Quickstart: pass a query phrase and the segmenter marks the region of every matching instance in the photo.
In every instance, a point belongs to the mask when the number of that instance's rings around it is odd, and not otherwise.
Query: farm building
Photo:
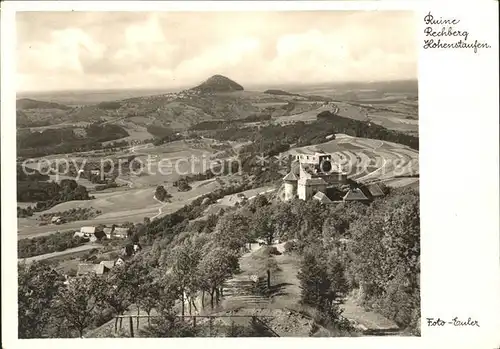
[[[343,197],[343,201],[353,201],[368,202],[385,195],[384,189],[377,183],[373,183],[368,185],[361,185],[348,191],[346,195]]]
[[[129,228],[118,227],[112,226],[114,227],[107,227],[103,229],[103,231],[108,239],[123,239],[127,238],[130,232]]]
[[[322,203],[331,203],[332,201],[326,194],[320,191],[313,196],[313,199],[317,200]]]
[[[366,188],[364,190],[361,188],[354,188],[349,190],[346,194],[343,199],[345,201],[370,201],[370,196]]]
[[[88,226],[86,227],[82,227],[79,232],[75,232],[74,236],[77,237],[81,237],[90,239],[91,242],[93,242],[101,240],[106,237],[104,230],[99,227],[93,226]]]
[[[113,237],[120,238],[124,239],[127,238],[130,232],[130,230],[129,228],[121,227],[115,227],[115,228],[112,234]]]

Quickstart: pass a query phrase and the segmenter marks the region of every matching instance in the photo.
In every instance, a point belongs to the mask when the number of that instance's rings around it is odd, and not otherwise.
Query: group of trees
[[[222,294],[222,283],[234,273],[238,271],[238,254],[224,246],[215,245],[213,240],[205,236],[199,236],[162,251],[162,258],[154,258],[154,254],[138,255],[124,264],[112,268],[110,272],[101,276],[92,274],[69,279],[64,285],[64,277],[47,264],[38,262],[27,264],[19,263],[19,338],[62,337],[81,337],[88,331],[108,321],[115,315],[121,315],[129,310],[144,311],[150,316],[154,310],[161,317],[156,321],[147,320],[149,325],[144,335],[166,332],[166,325],[170,331],[173,324],[181,326],[174,317],[179,307],[181,316],[197,308],[197,299],[201,296],[201,307],[205,307],[206,295],[210,300],[210,305],[213,309],[220,301]],[[114,324],[116,332],[118,318]],[[165,319],[172,320],[165,324]],[[139,327],[139,321],[135,324]]]
[[[129,136],[128,132],[119,125],[94,123],[84,127],[86,135],[84,139],[76,134],[73,127],[59,128],[49,128],[40,132],[34,131],[35,132],[27,131],[19,132],[17,136],[17,147],[18,155],[24,157],[37,157],[51,154],[76,152],[94,150],[103,148],[102,142],[110,141],[120,139]]]
[[[317,144],[325,142],[326,136],[337,133],[342,133],[357,137],[371,138],[394,142],[406,145],[418,150],[419,145],[418,138],[404,133],[387,129],[379,125],[343,117],[327,112],[323,112],[318,115],[318,120],[311,123],[298,122],[290,125],[270,125],[259,127],[250,127],[242,128],[235,125],[222,128],[216,128],[209,132],[209,137],[224,141],[236,141],[241,140],[252,141],[251,145],[247,146],[243,151],[256,154],[262,154],[271,156],[287,150],[291,145],[302,146]]]
[[[347,271],[353,287],[359,287],[365,306],[377,310],[403,327],[409,326],[414,332],[417,327],[420,319],[420,231],[419,196],[412,190],[403,190],[370,207],[365,215],[351,225],[349,231],[352,241],[349,250],[349,262],[347,266]]]
[[[146,305],[161,296],[161,289],[154,284],[146,265],[138,260],[127,264],[116,266],[107,274],[101,276],[90,274],[70,279],[64,284],[65,277],[54,270],[52,266],[44,262],[35,262],[28,264],[21,263],[18,267],[19,279],[19,338],[58,337],[82,337],[86,330],[99,326],[111,319],[113,315],[122,315],[133,303],[139,306],[143,305],[150,311]]]
[[[184,191],[188,191],[192,189],[190,185],[189,184],[189,180],[185,177],[183,177],[173,182],[173,186],[178,188],[178,190],[184,192]]]
[[[46,291],[43,302],[53,298],[54,302],[50,309],[56,311],[50,318],[60,316],[65,320],[57,322],[73,330],[72,335],[80,335],[103,320],[102,313],[121,314],[127,310],[140,308],[150,315],[153,310],[162,316],[151,323],[144,335],[194,335],[174,314],[180,313],[180,317],[202,307],[215,308],[223,298],[223,283],[239,270],[238,259],[248,243],[261,239],[269,244],[276,240],[291,241],[286,248],[297,254],[301,262],[298,277],[302,290],[302,303],[318,311],[318,321],[338,328],[347,327],[349,323],[342,319],[339,305],[350,291],[359,290],[364,307],[381,313],[402,327],[413,331],[419,319],[419,194],[411,189],[393,190],[383,199],[377,199],[369,206],[357,203],[344,203],[336,205],[324,205],[314,200],[309,201],[295,200],[285,203],[273,203],[261,195],[237,207],[200,219],[209,204],[224,196],[248,189],[249,184],[224,188],[199,198],[177,211],[155,220],[137,224],[133,238],[151,246],[120,268],[113,268],[109,276],[99,279],[81,279],[86,283],[101,291],[69,291],[71,283],[53,296],[53,292]],[[263,258],[259,277],[266,278],[267,289],[271,289],[272,276],[277,267],[272,249],[268,249]],[[35,326],[42,326],[46,336],[55,335],[43,325],[37,325],[38,318],[50,322],[32,314],[40,306],[30,299],[21,304],[36,309],[24,309],[26,321],[35,321]],[[20,326],[20,332],[28,336],[31,330]],[[35,284],[40,282],[34,272],[30,275]],[[78,307],[68,300],[78,299]],[[32,287],[27,276],[23,282]],[[56,286],[45,285],[51,290]],[[80,279],[74,279],[76,286]]]
[[[75,200],[90,200],[91,198],[85,186],[79,185],[75,180],[65,179],[58,183],[54,182],[34,181],[18,181],[17,190],[17,201],[22,202],[36,202],[35,207],[30,210],[35,212],[46,210],[60,203]],[[21,209],[21,214],[25,209]],[[18,215],[20,210],[18,208]]]
[[[77,221],[84,220],[89,220],[102,212],[100,210],[96,210],[91,207],[79,207],[77,208],[73,208],[65,211],[57,212],[42,214],[40,215],[39,219],[43,221],[48,221],[50,222],[53,217],[59,217],[65,222]]]
[[[70,231],[66,232],[58,232],[50,235],[18,240],[18,258],[27,258],[35,256],[54,252],[63,251],[67,249],[76,247],[88,242],[88,239],[80,237],[74,237],[74,232]]]
[[[419,149],[419,138],[402,132],[387,129],[377,124],[369,122],[357,120],[339,116],[329,111],[324,111],[317,115],[318,120],[332,125],[335,130],[335,133],[343,133],[351,136],[376,139],[402,144],[417,150]]]
[[[335,304],[340,301],[349,291],[358,290],[363,305],[368,309],[376,311],[397,323],[402,328],[416,334],[420,317],[420,297],[419,293],[420,259],[419,195],[414,189],[393,190],[382,200],[376,200],[368,207],[351,203],[332,207],[317,205],[313,202],[305,203],[302,209],[302,223],[295,229],[298,247],[294,246],[302,257],[301,271],[298,275],[302,286],[302,301],[326,313],[325,308],[340,315]]]
[[[164,202],[169,200],[172,196],[172,195],[168,193],[164,186],[161,185],[156,188],[155,193],[154,195],[157,200]]]
[[[160,126],[152,124],[147,126],[147,132],[155,137],[151,140],[154,145],[159,145],[170,142],[183,139],[183,136],[176,131],[168,127]]]

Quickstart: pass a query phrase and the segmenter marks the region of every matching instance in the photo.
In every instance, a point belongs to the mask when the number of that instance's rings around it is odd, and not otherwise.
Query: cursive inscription
[[[443,19],[441,16],[439,19],[435,19],[433,15],[432,15],[430,11],[424,18],[424,20],[425,24],[430,25],[457,25],[460,21],[460,20],[453,18],[447,19]]]
[[[478,321],[471,318],[470,317],[466,320],[459,319],[458,317],[455,317],[450,320],[444,320],[440,318],[426,318],[427,322],[427,326],[432,327],[443,327],[449,325],[457,327],[480,327],[479,323]]]
[[[441,17],[437,18],[430,12],[424,17],[424,22],[427,26],[424,30],[425,37],[423,49],[453,49],[464,48],[472,49],[476,54],[480,48],[491,48],[490,44],[476,40],[472,41],[468,41],[469,37],[469,32],[462,28],[458,28],[457,26],[461,21],[456,18],[445,18]]]

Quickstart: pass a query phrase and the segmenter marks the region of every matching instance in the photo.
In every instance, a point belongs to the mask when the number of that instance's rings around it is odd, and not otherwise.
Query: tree
[[[343,264],[336,258],[335,254],[331,254],[329,258],[325,258],[326,251],[317,246],[313,246],[305,251],[298,277],[300,281],[302,291],[301,296],[301,301],[305,304],[311,305],[320,311],[322,321],[335,324],[338,327],[348,327],[341,317],[341,310],[338,305],[339,300],[347,290],[347,283],[345,280]]]
[[[234,251],[238,250],[245,245],[245,243],[249,242],[249,223],[246,217],[239,213],[229,213],[220,217],[215,227],[213,235],[214,237],[214,243],[218,246],[222,246]]]
[[[179,287],[179,295],[181,299],[181,313],[183,317],[185,313],[185,299],[187,295],[189,304],[191,305],[191,298],[196,289],[196,270],[201,257],[200,249],[195,248],[194,244],[191,241],[187,240],[182,245],[178,246],[173,250],[172,263],[172,276]]]
[[[22,263],[18,264],[18,334],[19,338],[42,338],[46,333],[47,328],[50,319],[53,315],[52,307],[53,301],[63,285],[64,278],[47,264],[36,261],[28,265]]]
[[[54,303],[58,317],[66,319],[70,326],[78,331],[79,337],[83,337],[84,330],[93,323],[102,300],[103,288],[102,280],[95,274],[91,274],[69,280],[67,287],[61,289],[55,298]]]
[[[214,309],[214,296],[217,303],[218,301],[217,295],[225,280],[226,280],[235,272],[239,269],[238,258],[237,254],[231,249],[224,247],[215,247],[209,250],[203,257],[198,266],[197,274],[199,275],[198,279],[200,280],[200,287],[203,291],[207,291],[210,295],[211,299],[211,308]],[[204,293],[201,298],[204,299]]]
[[[268,245],[272,245],[275,236],[275,232],[273,222],[272,211],[271,213],[272,207],[268,206],[263,206],[258,208],[253,216],[252,223],[252,235],[258,238],[263,238]]]
[[[419,198],[418,193],[410,189],[393,190],[385,200],[378,203],[373,203],[364,216],[350,226],[348,232],[352,239],[350,246],[352,261],[348,267],[348,271],[359,285],[362,290],[365,306],[376,305],[382,309],[383,314],[394,320],[399,325],[403,327],[415,322],[418,315],[415,310],[419,307],[420,247],[420,235]]]
[[[297,276],[300,281],[301,289],[301,299],[303,303],[316,307],[322,304],[323,299],[329,291],[329,278],[325,267],[318,258],[321,258],[311,251],[306,251],[301,262],[300,269]]]
[[[148,314],[148,324],[151,324],[150,318],[151,312],[157,306],[161,293],[160,293],[157,285],[153,283],[148,284],[144,284],[141,291],[138,295],[137,304]]]
[[[289,205],[285,203],[282,203],[277,205],[270,205],[262,206],[255,211],[252,221],[252,234],[257,238],[261,238],[265,239],[268,245],[272,245],[276,239],[282,239],[288,237],[288,231],[293,229],[296,224],[296,219],[292,213]]]
[[[168,200],[171,196],[166,190],[164,187],[165,186],[159,186],[156,188],[155,195],[156,199],[163,202]]]

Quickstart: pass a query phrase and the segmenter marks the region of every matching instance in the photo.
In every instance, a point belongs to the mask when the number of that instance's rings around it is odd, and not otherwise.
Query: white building
[[[283,200],[288,201],[292,199],[296,196],[302,200],[308,200],[320,192],[324,194],[328,186],[343,184],[347,182],[347,175],[340,170],[340,166],[336,164],[332,163],[332,159],[331,155],[319,152],[307,154],[297,154],[295,160],[292,164],[290,172],[283,178],[284,184],[284,193]]]

